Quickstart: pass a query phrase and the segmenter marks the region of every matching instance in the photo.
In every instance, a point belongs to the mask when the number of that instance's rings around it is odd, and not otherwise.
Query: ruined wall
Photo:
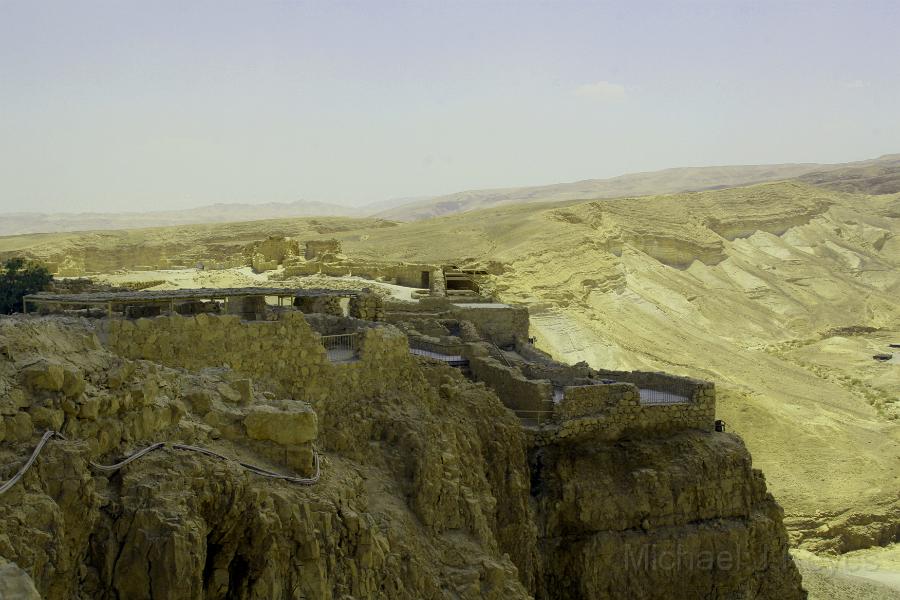
[[[600,379],[611,379],[617,381],[633,383],[640,388],[678,393],[692,399],[700,390],[709,389],[708,382],[688,377],[675,375],[663,372],[636,371],[591,370],[593,377]]]
[[[197,369],[227,365],[234,371],[267,383],[277,393],[314,403],[324,402],[337,390],[347,398],[362,398],[384,389],[388,382],[398,383],[410,377],[413,365],[404,335],[393,328],[366,329],[359,332],[359,360],[351,363],[330,363],[317,333],[313,331],[299,311],[287,311],[280,314],[278,321],[242,321],[235,316],[198,315],[194,317],[171,316],[133,321],[115,320],[105,322],[106,342],[113,351],[123,356],[151,360],[169,366]]]
[[[385,312],[383,299],[374,294],[362,293],[350,298],[349,311],[349,316],[360,319],[371,321],[381,321],[385,320]]]
[[[249,265],[257,272],[262,272],[275,269],[291,257],[296,257],[300,252],[299,245],[297,241],[280,236],[273,236],[263,240],[244,247],[243,252]]]
[[[555,439],[582,439],[586,438],[610,440],[633,435],[669,435],[681,430],[692,429],[710,431],[714,428],[715,414],[715,391],[712,383],[700,383],[689,402],[659,405],[641,405],[638,387],[629,383],[616,383],[571,387],[565,387],[563,399],[554,407],[554,418],[560,428],[552,434]]]
[[[352,274],[367,278],[383,280],[403,286],[414,288],[422,288],[422,275],[424,271],[428,273],[429,282],[433,281],[435,270],[439,269],[436,265],[424,264],[377,264],[355,263],[351,265]]]
[[[311,313],[326,314],[338,316],[343,316],[343,308],[341,305],[341,298],[337,296],[313,296],[311,297],[298,297],[294,299],[293,306],[297,307],[301,312],[309,314]]]
[[[307,241],[305,244],[305,251],[304,255],[307,260],[318,260],[329,257],[333,257],[341,253],[342,249],[340,241],[335,239],[329,240],[319,240]]]
[[[536,381],[527,379],[517,369],[511,368],[490,357],[470,357],[470,369],[476,381],[483,382],[494,391],[505,405],[512,410],[531,411],[547,410],[552,400],[552,384],[548,381]]]
[[[499,346],[514,345],[518,339],[527,339],[529,330],[529,320],[527,308],[493,304],[464,303],[466,304],[453,304],[450,311],[453,318],[470,321],[485,338]]]
[[[581,363],[574,365],[566,365],[558,363],[549,362],[545,363],[538,363],[528,362],[519,366],[526,376],[531,379],[547,379],[552,381],[555,386],[571,386],[583,384],[583,380],[591,376],[591,370],[586,363]]]
[[[322,266],[322,262],[313,260],[314,261],[305,261],[291,262],[285,265],[283,273],[284,277],[293,277],[311,275],[320,273]]]

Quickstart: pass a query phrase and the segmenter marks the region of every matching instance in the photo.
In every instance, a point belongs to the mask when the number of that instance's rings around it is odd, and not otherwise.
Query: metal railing
[[[639,389],[640,397],[640,404],[646,406],[654,406],[690,403],[693,390],[686,387],[682,389],[664,390],[658,390],[642,388]]]
[[[554,411],[550,410],[513,410],[517,417],[519,417],[523,426],[541,427],[541,426],[551,422],[553,419]]]
[[[504,351],[495,344],[491,342],[491,346],[496,349],[497,353],[500,357],[506,364],[510,368],[514,368],[506,356]]]
[[[321,336],[321,343],[325,349],[329,360],[333,362],[346,362],[358,359],[359,349],[359,335],[356,333],[350,333],[344,334]]]
[[[462,355],[465,350],[465,344],[446,344],[438,342],[433,342],[414,337],[408,337],[408,342],[410,349],[425,351],[431,352],[444,355]]]
[[[469,360],[461,355],[449,355],[437,352],[415,348],[410,348],[410,353],[414,355],[421,356],[444,362],[452,366],[465,366],[469,364]]]

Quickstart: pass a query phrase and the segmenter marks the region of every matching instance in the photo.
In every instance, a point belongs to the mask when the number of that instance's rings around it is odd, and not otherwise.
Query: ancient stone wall
[[[470,357],[470,369],[476,381],[484,382],[487,386],[494,390],[505,406],[513,410],[524,411],[538,411],[547,410],[552,400],[552,385],[548,380],[541,381],[529,380],[516,369],[506,366],[492,357]]]
[[[591,373],[591,369],[584,363],[580,363],[575,365],[566,365],[559,363],[552,362],[542,363],[535,363],[529,362],[521,365],[520,367],[525,375],[531,379],[547,379],[552,381],[555,386],[567,386],[582,385],[584,379],[590,377]]]
[[[315,260],[310,261],[303,261],[291,262],[285,265],[283,273],[284,277],[294,277],[318,274],[322,269],[322,262]]]
[[[453,318],[472,322],[485,339],[499,346],[515,345],[518,340],[527,339],[529,330],[529,320],[527,308],[523,307],[483,303],[452,304],[450,313]]]
[[[297,241],[280,236],[274,236],[246,246],[243,251],[251,267],[257,272],[262,272],[275,269],[289,258],[299,255],[299,245]]]
[[[640,401],[640,391],[633,383],[619,383],[569,387],[564,388],[564,398],[554,407],[554,418],[560,428],[551,435],[559,439],[613,439],[633,435],[668,435],[681,430],[692,429],[713,431],[715,418],[715,391],[712,383],[701,382],[687,402],[666,404],[643,405]]]
[[[371,321],[383,321],[385,318],[385,313],[383,300],[375,294],[363,293],[350,298],[349,311],[349,316],[360,319]]]
[[[602,370],[591,370],[592,376],[598,379],[605,379],[633,383],[639,388],[676,393],[692,399],[698,391],[708,388],[708,382],[702,380],[655,371],[624,371]]]
[[[332,257],[341,253],[342,249],[341,244],[339,240],[332,239],[330,240],[321,240],[307,241],[305,244],[305,256],[306,260],[316,260],[328,257]]]
[[[277,321],[242,321],[236,316],[198,315],[194,317],[171,316],[133,321],[114,320],[104,323],[106,343],[113,351],[123,356],[150,360],[166,365],[194,370],[227,365],[233,370],[271,386],[274,392],[310,402],[324,402],[336,389],[348,397],[363,398],[384,387],[385,381],[400,380],[409,376],[412,365],[405,336],[392,327],[372,328],[359,331],[359,360],[346,363],[330,363],[317,333],[312,330],[300,311],[287,311],[280,314]]]
[[[303,312],[308,314],[313,313],[334,315],[339,316],[343,316],[343,308],[341,304],[341,298],[338,296],[311,296],[307,297],[298,297],[294,299],[293,305]]]

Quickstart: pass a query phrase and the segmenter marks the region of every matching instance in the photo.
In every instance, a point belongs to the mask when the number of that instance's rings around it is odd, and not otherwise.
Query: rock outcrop
[[[489,598],[644,598],[681,597],[728,598],[802,598],[797,572],[788,557],[780,512],[739,440],[728,434],[693,432],[605,442],[593,440],[538,445],[489,389],[444,366],[409,356],[404,337],[390,327],[367,330],[359,361],[329,365],[304,319],[298,313],[283,321],[247,325],[230,317],[160,318],[97,332],[90,321],[56,318],[0,319],[0,480],[9,479],[33,449],[42,429],[60,430],[68,439],[51,441],[22,480],[0,498],[0,558],[0,573],[23,570],[44,599],[106,599]],[[151,452],[116,472],[99,471],[90,462],[109,464],[158,440],[194,444],[237,459],[233,461],[171,447]],[[310,487],[263,477],[235,461],[291,475],[311,476],[313,443],[320,453],[321,478]],[[682,560],[674,571],[660,570],[658,553],[677,550]],[[2,584],[31,593],[27,578],[17,571]],[[194,346],[180,349],[185,330],[196,336]],[[280,345],[286,340],[302,351],[289,355]]]

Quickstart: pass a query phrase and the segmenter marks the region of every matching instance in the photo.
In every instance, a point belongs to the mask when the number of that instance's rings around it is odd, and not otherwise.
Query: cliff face
[[[310,359],[311,369],[300,373],[286,356],[282,372],[257,369],[259,350],[245,349],[254,380],[231,365],[194,363],[189,371],[177,366],[157,335],[152,351],[163,353],[153,362],[138,357],[118,331],[111,353],[86,321],[12,318],[0,320],[0,481],[8,480],[34,448],[43,429],[61,430],[69,439],[50,441],[21,482],[0,497],[0,588],[28,590],[26,572],[43,599],[124,599],[475,598],[801,598],[799,578],[787,555],[781,515],[740,441],[731,435],[695,432],[617,441],[542,442],[532,439],[492,392],[444,366],[410,359],[392,330],[367,334],[363,358],[347,368]],[[156,441],[189,443],[279,472],[310,476],[306,436],[316,434],[322,477],[309,487],[262,477],[232,462],[170,447],[152,452],[114,473],[99,472],[89,461],[109,464]],[[302,347],[310,330],[294,316],[255,338],[265,348],[286,336]],[[183,322],[158,319],[170,339],[180,339]],[[137,328],[146,333],[157,326],[145,321]],[[677,566],[666,568],[673,551]],[[216,342],[227,349],[228,335]]]
[[[548,598],[801,598],[800,578],[790,558],[780,508],[766,491],[762,473],[751,468],[750,456],[739,437],[722,433],[684,432],[663,438],[622,440],[612,443],[557,444],[534,449],[531,454],[533,490],[539,518],[539,548],[542,557]]]

